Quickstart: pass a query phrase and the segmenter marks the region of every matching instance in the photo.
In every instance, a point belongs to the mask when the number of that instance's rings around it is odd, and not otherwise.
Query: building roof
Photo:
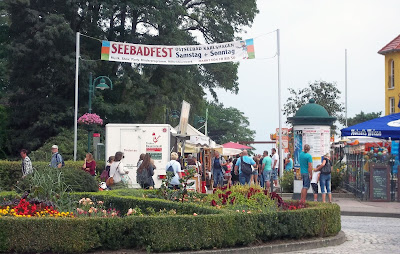
[[[398,36],[390,42],[384,47],[377,53],[384,55],[388,53],[393,52],[400,51],[400,35]]]
[[[294,125],[332,125],[332,124],[336,119],[335,117],[331,117],[325,108],[320,105],[316,104],[314,99],[310,99],[308,104],[302,106],[296,113],[294,117],[288,117],[288,120]]]

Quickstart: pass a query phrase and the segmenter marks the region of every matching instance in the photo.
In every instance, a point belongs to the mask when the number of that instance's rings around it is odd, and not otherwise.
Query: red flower
[[[212,206],[216,206],[217,204],[215,200],[212,200],[211,203]]]

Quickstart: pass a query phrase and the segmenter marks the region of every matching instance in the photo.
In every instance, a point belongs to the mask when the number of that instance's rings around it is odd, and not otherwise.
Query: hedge
[[[22,175],[21,162],[19,161],[10,161],[0,160],[0,191],[6,191],[13,190],[16,183],[21,180]],[[74,169],[81,170],[84,161],[65,161],[65,167],[62,169]],[[37,161],[32,161],[33,167],[37,169],[47,167],[49,164],[49,162]],[[101,161],[95,163],[97,164],[96,168],[97,173],[99,176],[104,169],[105,167],[105,162]]]
[[[0,217],[0,252],[45,252],[78,253],[103,249],[123,249],[130,248],[160,251],[194,250],[240,246],[259,241],[267,241],[275,239],[298,239],[306,237],[329,236],[337,234],[341,230],[340,217],[340,209],[338,205],[332,204],[311,203],[309,208],[276,212],[256,214],[239,213],[191,204],[184,204],[162,200],[131,197],[119,197],[114,193],[105,194],[101,193],[74,193],[76,198],[91,196],[111,203],[123,211],[132,206],[160,208],[175,209],[182,215],[111,218],[22,218]],[[194,216],[191,212],[197,212],[199,216]]]

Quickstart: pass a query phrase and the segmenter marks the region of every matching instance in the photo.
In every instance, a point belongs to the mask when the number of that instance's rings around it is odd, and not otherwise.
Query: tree
[[[255,131],[249,128],[249,123],[248,118],[244,116],[244,113],[233,107],[225,108],[222,103],[216,103],[210,102],[205,105],[208,107],[208,134],[210,138],[219,144],[221,144],[232,141],[232,142],[243,141],[253,141],[254,139]]]
[[[284,115],[289,116],[294,116],[294,115],[300,107],[308,103],[311,98],[315,99],[316,103],[322,106],[326,109],[330,116],[336,117],[341,120],[343,117],[342,113],[344,109],[343,105],[340,101],[340,96],[341,92],[337,87],[335,83],[331,83],[324,81],[315,81],[314,83],[310,83],[308,87],[302,89],[296,90],[289,87],[289,92],[291,95],[287,100],[287,101],[284,105]],[[334,133],[336,129],[336,125],[333,125],[332,129]]]
[[[62,127],[72,128],[74,107],[75,32],[79,31],[84,34],[98,39],[133,43],[150,44],[181,45],[230,41],[235,39],[235,34],[245,27],[250,26],[258,12],[255,0],[176,0],[172,1],[154,0],[77,0],[73,1],[57,0],[50,1],[34,0],[6,0],[8,12],[10,16],[10,49],[8,53],[10,70],[10,82],[14,91],[10,99],[10,123],[13,130],[12,146],[14,152],[22,147],[33,150],[42,145],[47,139],[60,133]],[[97,92],[93,104],[93,110],[103,118],[106,122],[127,122],[148,123],[161,122],[164,116],[164,107],[178,108],[182,100],[190,102],[194,110],[202,106],[206,89],[216,97],[215,89],[219,87],[237,94],[238,89],[237,72],[238,64],[232,63],[185,66],[169,66],[147,65],[99,61],[101,42],[85,37],[81,37],[81,64],[80,71],[79,114],[87,112],[88,83],[87,79],[89,71],[97,75],[107,75],[113,80],[114,90],[107,92]]]
[[[355,115],[354,117],[348,118],[347,122],[347,126],[351,126],[367,121],[377,118],[381,117],[382,111],[378,112],[364,113],[362,110],[360,113]],[[342,119],[341,122],[344,126],[345,124],[345,119]]]

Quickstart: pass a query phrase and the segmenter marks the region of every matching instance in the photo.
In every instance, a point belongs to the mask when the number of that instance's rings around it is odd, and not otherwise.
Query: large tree
[[[235,108],[231,107],[225,108],[222,103],[207,103],[208,110],[209,114],[208,121],[208,134],[210,138],[220,144],[232,141],[232,142],[245,141],[253,141],[254,139],[255,131],[249,128],[249,123],[248,118],[244,116],[243,112],[242,112]]]
[[[362,111],[358,114],[357,114],[353,117],[348,118],[347,125],[347,126],[351,126],[367,121],[377,118],[381,117],[382,113],[383,112],[377,112],[365,113]],[[346,122],[345,119],[342,119],[341,122],[344,126]]]
[[[6,0],[8,12],[11,20],[10,33],[11,42],[9,60],[11,73],[10,79],[14,92],[10,100],[11,112],[11,126],[14,131],[12,142],[15,150],[24,146],[32,149],[38,147],[46,140],[60,131],[60,126],[73,127],[75,31],[96,38],[124,42],[147,44],[181,45],[230,41],[235,39],[235,34],[245,27],[251,25],[258,10],[255,0],[174,0],[169,1],[155,0],[55,0],[51,1],[33,0]],[[87,79],[89,71],[97,75],[107,75],[113,80],[114,90],[107,92],[97,92],[92,109],[108,122],[143,122],[150,123],[162,121],[165,107],[178,108],[183,99],[189,101],[196,110],[202,103],[206,88],[215,96],[214,88],[223,88],[234,93],[238,92],[237,70],[238,64],[232,63],[186,66],[135,65],[124,63],[99,61],[101,45],[99,41],[81,36],[80,99],[80,114],[87,112]]]
[[[326,109],[330,116],[337,117],[339,120],[343,118],[344,105],[340,102],[340,97],[341,91],[337,87],[335,83],[331,83],[324,81],[314,81],[316,82],[310,83],[308,87],[296,90],[292,88],[289,88],[290,97],[289,97],[284,105],[284,115],[289,116],[294,116],[294,115],[300,107],[308,103],[311,98],[315,99],[316,103],[322,106]],[[337,130],[336,129],[336,125],[333,125],[333,131]]]

